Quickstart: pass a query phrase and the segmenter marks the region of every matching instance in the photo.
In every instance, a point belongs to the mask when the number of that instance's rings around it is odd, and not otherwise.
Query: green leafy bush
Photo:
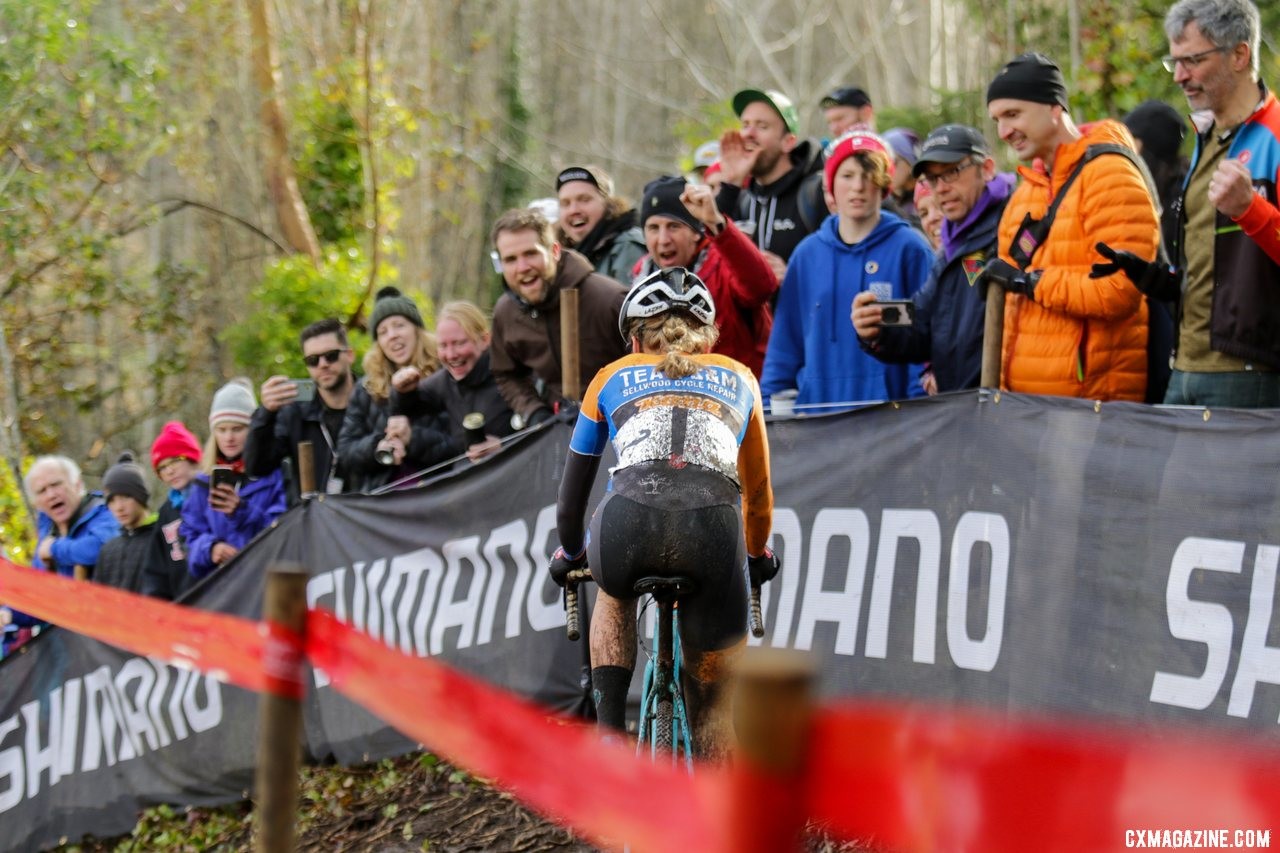
[[[7,463],[0,462],[0,555],[14,562],[24,565],[30,564],[35,545],[35,530],[21,491],[21,482]]]
[[[354,244],[338,245],[328,245],[319,266],[303,255],[292,255],[271,263],[250,295],[251,310],[247,319],[227,327],[219,337],[229,347],[238,369],[259,380],[275,373],[305,376],[297,335],[310,323],[328,317],[337,317],[345,322],[354,314],[364,295],[369,275],[369,262],[363,251]],[[363,332],[351,331],[352,345],[359,356],[368,347],[368,337]],[[384,266],[378,278],[384,282],[395,281],[396,270]]]

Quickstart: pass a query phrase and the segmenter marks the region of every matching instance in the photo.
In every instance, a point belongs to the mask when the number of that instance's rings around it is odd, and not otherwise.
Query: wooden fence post
[[[316,482],[314,462],[314,449],[311,441],[301,441],[297,447],[299,495],[301,499],[316,494]]]
[[[261,695],[255,788],[257,797],[258,829],[256,848],[261,853],[292,853],[294,845],[302,719],[301,699],[267,692]],[[271,632],[264,666],[272,677],[284,683],[301,683],[303,671],[302,651],[286,638],[292,636],[300,642],[305,628],[307,570],[295,564],[274,564],[268,568],[263,614]]]
[[[800,849],[805,819],[804,787],[803,779],[814,710],[812,694],[816,668],[811,655],[786,649],[759,648],[746,650],[736,670],[733,697],[733,716],[739,751],[733,767],[733,788],[725,850],[740,853],[762,853]]]
[[[1001,382],[1002,360],[1002,344],[1004,320],[1005,292],[1003,288],[989,283],[987,291],[984,324],[983,349],[981,368],[980,387],[999,390]]]
[[[560,291],[561,372],[562,393],[565,398],[580,402],[582,395],[580,368],[579,329],[579,292],[575,287]]]

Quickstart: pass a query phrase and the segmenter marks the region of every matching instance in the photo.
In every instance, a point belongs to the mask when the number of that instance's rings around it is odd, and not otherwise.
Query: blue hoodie
[[[860,292],[874,289],[879,299],[910,299],[926,282],[934,256],[925,238],[892,212],[881,211],[879,224],[857,245],[847,245],[838,234],[838,215],[829,216],[817,231],[804,239],[792,254],[780,292],[760,385],[766,401],[778,390],[798,388],[797,405],[864,402],[920,396],[924,393],[918,382],[920,367],[883,364],[861,349],[850,319],[853,298]],[[841,406],[812,409],[814,413],[839,410]]]
[[[32,557],[32,567],[51,569],[64,576],[73,577],[75,565],[84,565],[92,569],[96,564],[101,545],[121,534],[119,524],[109,510],[100,492],[91,492],[83,498],[66,535],[56,539],[51,547],[52,555],[51,565],[47,565],[37,554]],[[55,525],[52,519],[43,512],[37,514],[37,543],[54,534]],[[13,609],[13,624],[21,627],[42,624],[40,620]]]

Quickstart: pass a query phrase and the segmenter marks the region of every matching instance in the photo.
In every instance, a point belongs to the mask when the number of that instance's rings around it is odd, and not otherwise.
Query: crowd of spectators
[[[1059,65],[1037,52],[1018,55],[996,72],[986,92],[986,117],[919,130],[899,126],[878,134],[872,97],[860,86],[840,86],[816,103],[831,136],[824,140],[804,137],[798,107],[783,92],[747,87],[729,99],[739,126],[696,148],[689,176],[653,176],[633,206],[598,165],[571,165],[556,174],[553,198],[499,215],[488,235],[503,291],[490,313],[466,301],[445,304],[430,330],[415,300],[391,286],[378,291],[366,325],[373,340],[358,377],[347,331],[335,318],[318,318],[299,335],[307,379],[272,375],[258,387],[233,379],[212,399],[205,447],[181,422],[166,423],[151,448],[151,468],[167,490],[154,513],[148,474],[130,455],[122,455],[102,480],[102,492],[87,491],[78,465],[64,456],[40,456],[25,474],[25,492],[38,513],[37,566],[171,599],[226,562],[307,490],[335,493],[405,487],[434,466],[479,464],[500,450],[505,437],[573,408],[561,366],[563,293],[578,294],[579,389],[627,350],[616,321],[629,286],[658,269],[684,267],[699,273],[717,300],[718,351],[739,360],[760,377],[763,396],[812,412],[978,387],[984,346],[1001,348],[1000,387],[1022,393],[1228,407],[1280,407],[1280,274],[1280,106],[1259,77],[1260,16],[1252,0],[1179,0],[1164,17],[1170,52],[1162,61],[1193,110],[1189,124],[1173,105],[1148,100],[1120,120],[1094,115],[1077,124]],[[1003,291],[1004,338],[983,341],[987,290]],[[26,614],[0,608],[7,647],[22,640],[36,623]],[[1000,173],[985,123],[1020,163],[1016,173]],[[301,442],[311,443],[313,471],[302,472]],[[1189,128],[1196,144],[1189,160],[1180,153]]]

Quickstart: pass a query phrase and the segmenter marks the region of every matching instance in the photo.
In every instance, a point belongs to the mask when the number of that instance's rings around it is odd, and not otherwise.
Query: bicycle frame
[[[674,602],[655,600],[658,609],[655,624],[656,653],[649,658],[644,673],[638,732],[637,754],[644,755],[646,748],[651,759],[656,761],[668,752],[672,764],[677,766],[679,753],[683,749],[685,768],[692,773],[693,755],[690,726],[681,683],[682,656],[678,628],[678,608]]]

